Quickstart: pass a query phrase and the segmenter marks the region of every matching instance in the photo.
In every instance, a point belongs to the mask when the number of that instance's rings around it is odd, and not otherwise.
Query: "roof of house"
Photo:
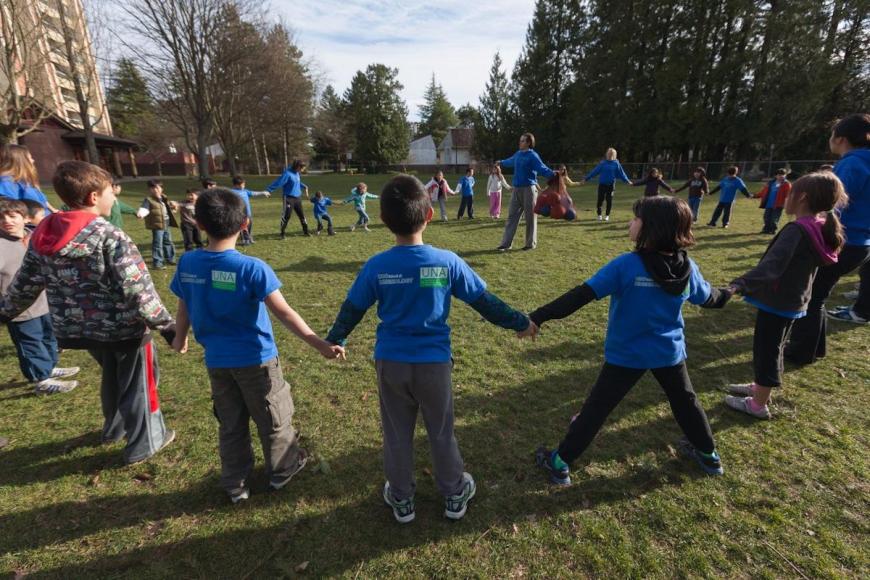
[[[433,138],[431,135],[427,135],[410,142],[410,149],[416,150],[425,149],[435,149],[435,143]]]
[[[473,129],[459,127],[461,128],[451,128],[448,132],[448,134],[442,142],[441,147],[443,150],[448,143],[454,149],[469,149],[473,146],[474,136]]]

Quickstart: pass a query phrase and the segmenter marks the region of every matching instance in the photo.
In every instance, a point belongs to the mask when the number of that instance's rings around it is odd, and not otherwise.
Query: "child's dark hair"
[[[831,171],[819,171],[802,176],[793,183],[790,196],[804,195],[809,210],[815,214],[826,212],[826,220],[822,230],[822,234],[827,245],[837,252],[841,250],[845,243],[845,237],[842,226],[834,210],[844,206],[848,203],[848,198],[841,180]]]
[[[469,166],[466,170],[466,174],[473,172],[474,167]]]
[[[319,190],[314,193],[315,197],[323,197],[323,192]]]
[[[706,177],[706,170],[702,167],[698,167],[693,170],[693,172],[699,173],[701,177]]]
[[[214,188],[203,191],[197,199],[195,206],[195,213],[197,221],[212,239],[227,239],[240,232],[247,218],[246,208],[244,202],[240,196],[225,188]]]
[[[152,179],[147,181],[147,187],[150,189],[163,185],[163,181],[156,179]]]
[[[833,137],[844,138],[854,148],[870,148],[870,114],[866,113],[853,114],[843,118],[836,122],[833,128]]]
[[[649,170],[648,175],[650,177],[657,177],[661,176],[661,173],[659,169],[654,167]]]
[[[301,171],[303,169],[307,166],[306,162],[300,159],[297,159],[293,161],[292,165],[292,169],[297,172]]]
[[[788,170],[785,168],[779,168],[775,173],[775,175],[779,175],[786,176],[788,175]]]
[[[115,177],[117,178],[113,178],[112,182],[112,186],[115,187],[120,187],[122,184],[119,178]]]
[[[405,174],[401,174],[392,178],[384,187],[380,197],[381,219],[395,235],[411,235],[421,230],[425,225],[428,212],[431,206],[429,196],[426,192],[423,185],[416,177]]]
[[[729,176],[735,176],[739,173],[739,168],[736,166],[729,166],[726,171]]]
[[[45,207],[39,202],[32,200],[21,200],[24,205],[25,205],[27,214],[26,216],[30,219],[34,218],[41,212],[45,212]]]
[[[88,195],[94,192],[100,193],[112,184],[112,176],[105,170],[95,165],[82,161],[65,161],[57,165],[52,181],[54,190],[65,204],[72,209],[81,209],[86,207],[85,202]]]
[[[187,188],[186,190],[186,194],[195,194],[199,195],[200,191],[200,189],[196,188]]]
[[[9,198],[0,198],[0,215],[5,215],[15,213],[17,213],[27,220],[28,217],[28,208],[22,201]]]
[[[688,205],[683,199],[669,196],[642,197],[633,204],[633,214],[643,222],[636,241],[636,251],[657,252],[673,252],[690,247],[695,244],[695,239],[691,229],[693,218],[691,210]]]
[[[833,165],[829,164],[824,164],[819,167],[818,171],[833,171],[834,167]]]
[[[203,189],[206,189],[217,186],[217,182],[215,180],[208,178],[206,178],[201,180],[201,184]]]
[[[232,185],[235,186],[240,186],[246,182],[245,178],[241,176],[234,176],[232,179]]]

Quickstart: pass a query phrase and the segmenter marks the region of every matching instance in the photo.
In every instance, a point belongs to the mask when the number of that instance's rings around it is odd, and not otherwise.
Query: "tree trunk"
[[[285,123],[283,130],[283,146],[284,164],[284,168],[289,167],[288,148],[288,133],[287,128]]]
[[[265,170],[267,175],[271,174],[269,157],[266,145],[266,141],[265,134],[263,134],[262,137],[263,156],[264,158]]]
[[[198,170],[200,179],[205,179],[210,176],[210,172],[208,154],[207,150],[208,146],[205,132],[200,127],[196,134],[197,160]]]
[[[262,176],[262,164],[261,166],[259,151],[256,140],[253,130],[253,126],[249,125],[251,136],[251,140],[253,147],[257,169],[257,174]]]

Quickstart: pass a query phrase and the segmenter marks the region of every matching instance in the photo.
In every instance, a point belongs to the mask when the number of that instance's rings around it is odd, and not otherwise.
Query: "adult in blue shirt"
[[[514,188],[502,242],[497,249],[502,252],[510,249],[520,220],[525,213],[526,219],[526,234],[524,250],[533,250],[537,244],[537,216],[534,211],[538,193],[537,179],[539,174],[549,179],[555,175],[554,171],[544,164],[539,155],[534,151],[535,141],[534,135],[530,133],[524,133],[519,140],[519,150],[510,158],[497,162],[501,167],[513,169],[513,177],[512,184]]]
[[[829,143],[831,152],[841,157],[833,170],[843,183],[849,198],[849,204],[839,211],[846,241],[836,264],[820,267],[813,283],[812,292],[806,316],[796,321],[792,329],[790,341],[785,353],[786,358],[798,364],[810,364],[826,355],[826,329],[825,302],[840,278],[861,267],[861,282],[858,299],[853,306],[828,312],[828,317],[846,322],[865,324],[870,320],[870,227],[870,113],[851,115],[842,119],[834,127]]]
[[[301,181],[301,172],[306,168],[306,163],[300,160],[295,160],[290,167],[285,169],[281,176],[265,189],[270,193],[279,187],[283,190],[283,208],[280,229],[280,238],[285,239],[285,231],[291,216],[291,212],[295,212],[299,219],[302,227],[304,236],[310,236],[308,226],[302,206],[301,197],[304,192],[305,199],[309,199],[308,186]]]
[[[615,182],[618,178],[629,185],[631,182],[617,158],[617,151],[613,148],[607,148],[605,155],[605,159],[600,162],[596,166],[583,180],[583,182],[589,181],[598,176],[599,182],[597,204],[597,213],[599,221],[609,221],[612,205]],[[606,216],[602,219],[602,206],[606,200]]]

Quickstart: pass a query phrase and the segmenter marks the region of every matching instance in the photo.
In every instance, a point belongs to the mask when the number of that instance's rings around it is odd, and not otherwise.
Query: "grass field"
[[[774,420],[759,423],[723,407],[723,383],[751,380],[752,309],[736,301],[720,312],[685,307],[690,373],[713,428],[727,474],[712,480],[675,455],[672,444],[680,435],[661,390],[648,375],[619,406],[575,470],[574,485],[563,489],[550,488],[532,463],[536,445],[557,442],[588,392],[601,365],[608,302],[602,300],[563,321],[548,324],[536,342],[519,342],[514,335],[483,322],[470,308],[456,303],[452,315],[457,434],[468,468],[478,481],[478,493],[464,521],[448,523],[432,480],[424,431],[418,431],[416,522],[400,528],[379,498],[383,482],[375,373],[371,359],[376,318],[371,311],[351,337],[347,362],[328,362],[276,325],[281,360],[296,403],[295,423],[316,460],[281,493],[266,494],[260,450],[251,501],[232,507],[218,486],[217,430],[200,346],[179,357],[160,344],[161,399],[168,426],[178,431],[178,440],[145,465],[123,467],[120,445],[100,446],[99,368],[82,352],[64,352],[62,364],[83,366],[79,388],[66,396],[34,397],[21,379],[8,335],[0,337],[0,433],[12,441],[0,454],[0,568],[11,575],[63,577],[215,577],[238,578],[317,576],[378,577],[867,577],[870,572],[867,408],[870,403],[870,329],[832,322],[830,356],[809,369],[787,368],[785,388],[773,403]],[[435,223],[425,233],[426,242],[458,252],[487,280],[489,288],[511,304],[529,310],[583,281],[611,258],[630,249],[626,228],[637,189],[617,188],[613,222],[593,222],[595,186],[571,190],[581,218],[575,223],[540,220],[538,251],[496,253],[504,222],[489,219],[480,177],[475,221]],[[361,263],[393,243],[389,233],[375,217],[371,233],[347,231],[356,216],[350,206],[334,208],[338,236],[302,238],[298,222],[292,222],[285,241],[277,239],[280,198],[253,200],[256,244],[245,251],[266,260],[280,276],[287,299],[319,333],[327,331]],[[756,202],[739,199],[730,230],[700,228],[693,256],[710,282],[723,285],[756,263],[766,243]],[[359,176],[311,176],[305,181],[338,199],[344,197]],[[148,258],[151,238],[140,223],[128,218],[126,228]],[[153,273],[164,302],[174,311],[170,269]],[[136,205],[145,189],[141,184],[128,184],[122,199]],[[166,190],[174,200],[193,182],[167,179]],[[845,278],[831,304],[841,304],[840,292],[854,287],[855,275]],[[376,194],[388,176],[366,178]],[[701,217],[708,218],[715,204],[705,199]],[[266,179],[251,179],[250,189],[262,189]]]

